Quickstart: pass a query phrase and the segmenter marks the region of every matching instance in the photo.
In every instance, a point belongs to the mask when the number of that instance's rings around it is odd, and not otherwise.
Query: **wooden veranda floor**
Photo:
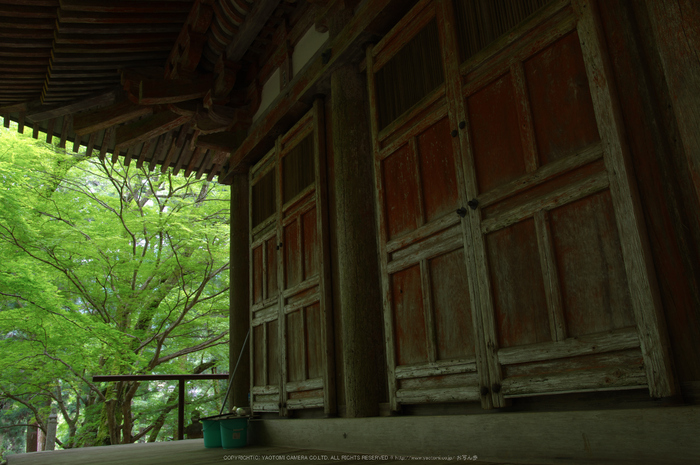
[[[296,463],[311,463],[315,465],[335,464],[378,463],[396,463],[410,461],[418,462],[422,464],[435,464],[448,462],[452,464],[484,464],[489,463],[470,460],[459,460],[455,457],[441,456],[432,460],[428,457],[423,457],[419,460],[409,456],[386,456],[385,460],[381,457],[364,454],[355,454],[283,447],[251,446],[239,449],[205,449],[202,439],[154,443],[121,445],[39,452],[8,456],[8,465],[85,465],[89,464],[112,465],[122,464],[137,465],[207,465],[231,463],[236,464],[263,464],[268,465]]]

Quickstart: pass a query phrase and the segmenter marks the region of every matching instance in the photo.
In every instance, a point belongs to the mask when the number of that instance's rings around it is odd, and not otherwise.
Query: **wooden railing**
[[[93,376],[93,381],[96,382],[102,381],[106,382],[123,381],[160,381],[175,380],[179,381],[178,418],[178,440],[184,439],[184,418],[185,392],[185,382],[188,380],[201,380],[224,379],[229,379],[228,373],[221,373],[219,374],[192,374],[152,375],[97,375]]]

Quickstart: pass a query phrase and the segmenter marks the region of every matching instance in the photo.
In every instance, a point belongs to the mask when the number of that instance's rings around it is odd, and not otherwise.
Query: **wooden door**
[[[251,239],[251,299],[253,346],[252,357],[253,411],[279,411],[281,415],[287,415],[289,411],[310,408],[324,408],[325,413],[333,413],[335,406],[332,361],[332,349],[329,293],[327,225],[325,211],[325,181],[322,101],[317,101],[312,110],[286,134],[278,138],[275,148],[251,170]],[[273,210],[265,220],[254,219],[263,201],[275,204],[259,216]]]
[[[469,58],[459,68],[462,86],[455,113],[463,115],[464,127],[460,134],[465,165],[465,183],[471,206],[469,220],[474,251],[474,276],[479,289],[493,403],[500,407],[508,397],[592,390],[647,388],[654,395],[671,395],[673,381],[663,332],[662,315],[647,251],[644,247],[643,223],[621,139],[621,119],[615,117],[615,102],[609,83],[613,81],[604,64],[604,48],[593,7],[587,1],[553,1],[491,47]],[[442,2],[442,13],[450,13],[450,4]],[[445,28],[446,43],[451,41]]]
[[[480,400],[480,387],[489,381],[479,340],[481,322],[471,303],[465,253],[463,230],[457,210],[464,200],[460,193],[465,190],[458,172],[459,143],[453,136],[445,96],[445,86],[434,6],[424,0],[395,27],[396,31],[367,52],[367,58],[375,164],[381,272],[383,281],[385,332],[392,408],[396,410],[403,403],[474,401]],[[410,79],[406,77],[411,69],[418,70]]]
[[[654,285],[653,272],[644,244],[643,223],[630,174],[614,100],[594,10],[586,1],[528,1],[532,11],[517,11],[524,3],[516,1],[442,0],[421,2],[367,56],[375,154],[388,359],[393,409],[402,403],[481,399],[482,407],[501,406],[511,397],[594,390],[648,388],[653,396],[672,395],[674,388],[664,336],[663,319]],[[445,77],[439,86],[414,102],[394,89],[387,93],[386,77],[379,75],[412,48],[411,40],[429,27],[436,20],[440,50],[427,53],[416,47],[411,69],[442,67]],[[455,358],[441,359],[440,345],[457,339]],[[441,333],[439,325],[455,330],[455,339]],[[396,87],[420,88],[397,77]],[[431,217],[431,205],[440,205],[440,216]],[[430,59],[443,57],[437,65]]]

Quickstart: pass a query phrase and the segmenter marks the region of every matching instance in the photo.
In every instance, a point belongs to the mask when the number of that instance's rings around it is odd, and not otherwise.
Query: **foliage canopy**
[[[161,385],[122,382],[97,385],[90,380],[96,374],[192,373],[227,365],[229,262],[229,190],[224,186],[137,167],[110,163],[72,153],[4,129],[0,133],[0,374],[0,436],[11,430],[5,427],[37,421],[43,429],[50,408],[57,410],[62,423],[57,444],[67,447],[163,439],[168,414],[173,410],[176,393]],[[191,408],[221,395],[218,385],[208,381],[207,386],[190,387]]]

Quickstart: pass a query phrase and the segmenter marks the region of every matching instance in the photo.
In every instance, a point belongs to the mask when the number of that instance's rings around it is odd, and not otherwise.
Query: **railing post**
[[[178,414],[178,440],[184,440],[184,417],[185,395],[185,379],[179,379],[179,391]]]

